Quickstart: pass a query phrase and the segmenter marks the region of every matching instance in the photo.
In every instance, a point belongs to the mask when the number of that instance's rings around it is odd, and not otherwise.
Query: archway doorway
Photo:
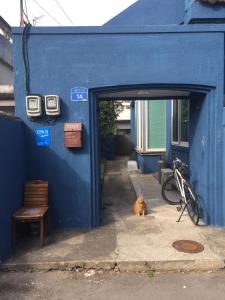
[[[101,190],[100,169],[99,165],[100,159],[99,155],[100,151],[99,146],[98,108],[98,102],[104,100],[113,100],[124,99],[132,101],[165,100],[188,99],[190,110],[190,120],[189,135],[190,141],[189,145],[190,155],[189,154],[191,171],[190,179],[194,184],[196,190],[206,182],[206,178],[200,178],[197,173],[198,166],[192,162],[200,160],[197,150],[201,147],[201,141],[199,138],[199,130],[202,130],[202,114],[204,114],[205,107],[204,103],[210,90],[208,87],[204,87],[165,85],[159,85],[153,86],[132,86],[126,87],[106,88],[94,90],[92,91],[90,104],[92,113],[91,117],[92,131],[92,151],[93,183],[92,187],[95,200],[93,204],[93,224],[100,225],[101,213]],[[171,150],[173,153],[174,149],[171,145],[170,137],[166,144],[166,157],[169,158],[168,152],[172,158]],[[204,211],[207,200],[201,197],[202,205]],[[171,134],[171,122],[166,121],[169,126],[167,131]],[[173,155],[177,155],[178,151],[182,152],[181,149],[177,149]],[[171,106],[167,108],[167,112],[171,113]],[[210,134],[206,127],[205,135]],[[206,190],[202,194],[203,196],[208,193]]]

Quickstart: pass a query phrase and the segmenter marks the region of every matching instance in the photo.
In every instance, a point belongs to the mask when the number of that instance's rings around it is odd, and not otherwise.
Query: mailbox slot
[[[67,148],[81,148],[82,146],[82,123],[65,123],[64,126],[64,146]]]

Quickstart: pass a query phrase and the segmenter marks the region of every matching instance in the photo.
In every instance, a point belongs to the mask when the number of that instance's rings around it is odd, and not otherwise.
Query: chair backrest
[[[36,207],[48,207],[48,183],[47,181],[37,180],[32,180],[34,181],[29,181],[25,182],[24,201],[24,206],[27,207],[35,208]]]

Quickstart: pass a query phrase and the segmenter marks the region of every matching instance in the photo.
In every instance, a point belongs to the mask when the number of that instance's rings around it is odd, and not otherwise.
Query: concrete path
[[[225,230],[221,229],[202,226],[194,226],[186,214],[178,224],[176,221],[179,215],[174,206],[167,205],[161,198],[161,187],[153,175],[143,175],[135,171],[127,172],[127,159],[121,158],[107,164],[103,195],[102,212],[102,227],[91,231],[83,230],[73,230],[55,231],[46,239],[46,245],[42,248],[38,248],[38,238],[21,241],[11,257],[1,267],[2,269],[17,270],[47,270],[51,269],[72,270],[78,268],[98,268],[109,269],[118,268],[122,270],[133,270],[140,271],[152,269],[157,270],[200,270],[223,269],[225,256]],[[193,240],[204,244],[204,251],[197,254],[190,254],[179,252],[171,246],[174,241],[184,239]],[[135,190],[143,194],[148,207],[148,214],[144,217],[133,216],[131,209],[136,198]]]
[[[134,172],[130,177],[137,194],[142,193],[147,204],[149,214],[146,217],[146,219],[152,219],[151,223],[155,224],[155,226],[159,228],[159,232],[152,237],[153,247],[151,247],[150,261],[173,262],[177,266],[183,262],[187,267],[203,269],[211,266],[221,266],[223,269],[225,254],[225,229],[211,228],[203,225],[197,226],[193,225],[186,211],[180,222],[176,222],[180,214],[181,213],[177,211],[176,206],[171,206],[165,203],[161,195],[161,186],[158,182],[155,176],[149,174],[145,175],[141,174],[138,172]],[[191,254],[180,252],[171,247],[172,243],[178,240],[192,240],[203,244],[204,248],[203,252],[196,254]]]

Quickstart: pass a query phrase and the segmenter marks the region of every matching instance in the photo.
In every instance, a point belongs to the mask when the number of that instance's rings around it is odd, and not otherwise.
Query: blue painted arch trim
[[[89,100],[90,122],[90,134],[91,156],[91,166],[92,180],[91,184],[92,202],[92,227],[94,228],[100,226],[101,215],[100,198],[100,180],[99,167],[100,159],[99,154],[98,131],[98,116],[97,107],[98,95],[105,92],[122,91],[148,88],[149,89],[164,89],[184,91],[188,91],[192,93],[196,93],[204,95],[210,94],[216,87],[206,85],[184,84],[169,84],[171,83],[163,84],[155,84],[133,85],[113,86],[93,88],[89,90]]]

